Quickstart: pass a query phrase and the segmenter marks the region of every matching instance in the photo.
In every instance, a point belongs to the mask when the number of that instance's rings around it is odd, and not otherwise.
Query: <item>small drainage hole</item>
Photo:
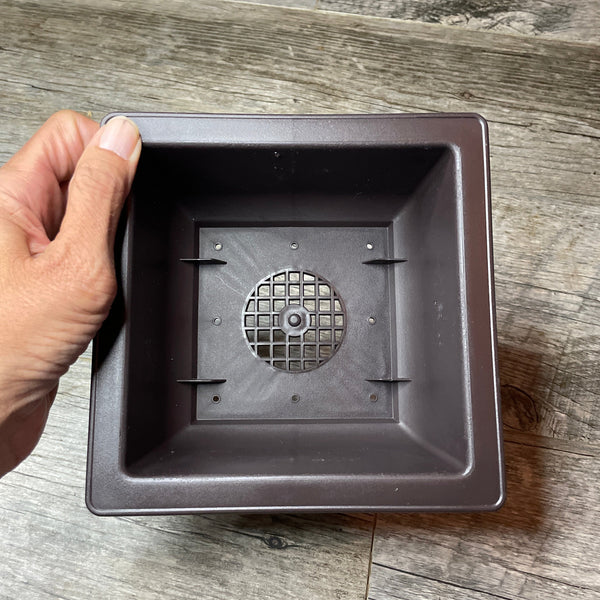
[[[218,395],[214,395],[212,398],[212,402],[215,403],[215,404],[220,402],[221,401],[221,397]]]

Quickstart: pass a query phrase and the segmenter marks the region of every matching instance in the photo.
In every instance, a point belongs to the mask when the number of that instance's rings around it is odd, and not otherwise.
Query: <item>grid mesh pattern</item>
[[[243,325],[248,342],[257,356],[276,368],[288,371],[297,372],[309,371],[323,364],[333,356],[342,342],[346,325],[346,316],[343,303],[337,292],[327,280],[309,271],[285,270],[270,276],[259,282],[248,298],[245,309]],[[286,334],[280,327],[279,314],[285,307],[294,305],[301,306],[308,312],[308,326],[300,335]]]

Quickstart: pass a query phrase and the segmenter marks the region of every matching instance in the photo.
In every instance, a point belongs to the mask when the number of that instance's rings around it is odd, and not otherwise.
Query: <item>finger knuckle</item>
[[[78,166],[75,175],[72,180],[70,188],[70,193],[85,197],[91,200],[98,197],[119,197],[125,193],[125,183],[118,170],[105,158],[100,157],[96,160],[92,161],[82,161]]]
[[[47,124],[53,128],[61,131],[68,130],[72,128],[76,128],[77,119],[79,114],[74,111],[66,109],[64,109],[54,113],[48,120]]]
[[[49,120],[60,122],[68,122],[72,121],[78,117],[78,113],[72,110],[68,109],[62,109],[52,114]]]

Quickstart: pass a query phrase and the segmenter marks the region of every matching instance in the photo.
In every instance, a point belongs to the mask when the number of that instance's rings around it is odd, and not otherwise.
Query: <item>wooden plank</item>
[[[595,0],[580,0],[573,2],[566,0],[523,0],[519,2],[512,0],[487,0],[475,2],[471,0],[453,0],[442,2],[438,0],[413,0],[409,2],[398,0],[318,0],[318,9],[452,26],[468,29],[510,34],[538,36],[561,40],[598,44],[600,40],[600,8]],[[295,4],[295,0],[290,0],[287,6]]]
[[[44,436],[33,456],[18,469],[0,480],[0,512],[2,519],[0,530],[0,597],[28,599],[138,598],[167,600],[199,597],[208,599],[239,598],[257,599],[312,598],[327,600],[338,598],[363,600],[366,588],[373,520],[373,515],[297,515],[251,516],[229,515],[99,518],[88,512],[84,504],[84,492],[90,365],[89,351],[72,368],[64,378]]]
[[[507,600],[513,597],[502,592],[498,593],[489,593],[475,590],[468,586],[440,581],[434,577],[419,576],[386,566],[374,563],[371,570],[372,582],[368,600],[415,600],[452,598],[452,600],[492,600],[496,599]],[[552,598],[570,600],[592,600],[597,596],[588,589],[566,586],[551,580],[541,578],[536,580],[530,579],[524,587],[526,594],[516,598]]]
[[[600,554],[599,517],[600,482],[597,477],[600,452],[599,446],[570,444],[561,449],[552,447],[553,440],[522,436],[506,443],[507,485],[507,503],[498,513],[466,515],[378,515],[369,596],[374,600],[393,598],[422,599],[437,594],[441,597],[484,599],[489,598],[517,599],[558,598],[589,599],[600,598],[600,573],[597,566]]]
[[[595,0],[580,0],[573,2],[566,0],[526,0],[519,2],[512,0],[489,0],[485,1],[453,0],[442,2],[438,0],[412,0],[408,2],[401,0],[260,0],[262,4],[327,11],[456,27],[465,29],[525,36],[538,36],[549,39],[592,44],[600,44],[600,8]],[[250,2],[254,0],[239,0]]]
[[[318,0],[268,0],[264,1],[258,2],[258,4],[263,4],[267,5],[284,7],[293,8],[312,9],[313,10],[317,8],[318,4]],[[255,0],[235,0],[240,1],[245,3],[256,4]]]

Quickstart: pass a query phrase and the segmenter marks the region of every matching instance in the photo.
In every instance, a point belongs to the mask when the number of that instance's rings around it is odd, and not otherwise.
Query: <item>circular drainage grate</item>
[[[346,314],[342,299],[332,285],[321,276],[308,271],[286,270],[269,276],[258,283],[247,300],[243,318],[244,329],[248,342],[256,355],[276,368],[293,372],[302,372],[314,369],[328,361],[336,352],[343,340],[346,324]]]

